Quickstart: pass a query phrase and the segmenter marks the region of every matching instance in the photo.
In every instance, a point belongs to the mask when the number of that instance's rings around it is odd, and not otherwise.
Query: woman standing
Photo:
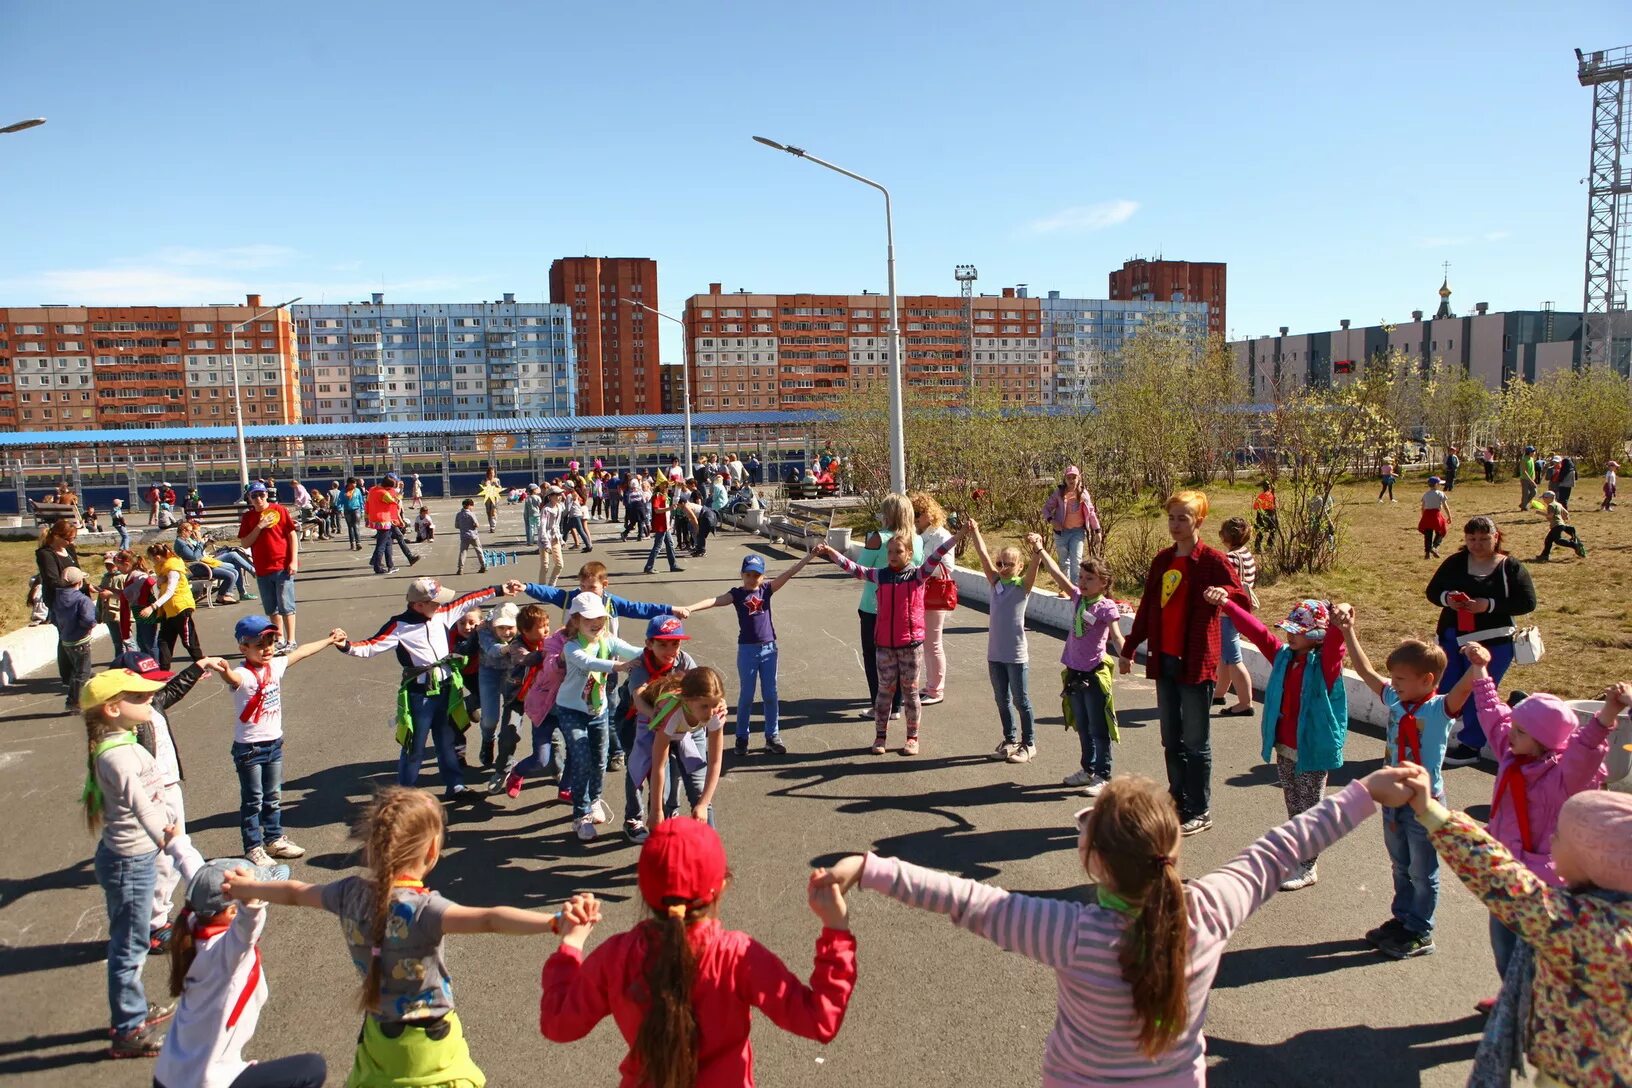
[[[1381,485],[1377,501],[1380,505],[1386,498],[1390,503],[1397,501],[1394,496],[1394,486],[1398,478],[1392,461],[1387,461],[1382,465],[1380,473],[1380,481]]]
[[[80,565],[77,549],[74,543],[78,530],[77,522],[70,516],[52,521],[42,532],[35,555],[43,598],[47,613],[46,624],[50,625],[58,592],[67,585],[62,576],[65,570]],[[59,639],[57,662],[60,678],[67,687],[76,665]]]
[[[1428,600],[1442,609],[1436,628],[1438,644],[1446,651],[1447,663],[1439,691],[1450,691],[1469,665],[1459,647],[1476,641],[1490,652],[1489,677],[1498,686],[1513,660],[1514,617],[1534,612],[1538,602],[1530,573],[1502,547],[1502,535],[1488,515],[1470,518],[1464,528],[1464,547],[1443,561],[1426,588]],[[1443,758],[1447,766],[1464,766],[1476,763],[1486,742],[1471,700],[1462,713],[1462,727]]]
[[[1084,553],[1084,548],[1097,538],[1100,528],[1096,510],[1090,497],[1081,484],[1080,470],[1074,465],[1066,469],[1063,482],[1049,497],[1044,506],[1041,516],[1052,526],[1057,559],[1064,571],[1076,571]]]
[[[933,588],[926,588],[926,601],[924,635],[924,682],[920,697],[920,705],[931,705],[943,702],[946,666],[943,636],[945,622],[951,610],[936,607]],[[950,537],[944,510],[933,496],[923,492],[915,492],[911,496],[915,527],[925,554],[931,553]],[[953,560],[950,555],[939,564],[931,579],[931,587],[937,579],[952,579]]]
[[[911,566],[918,566],[923,562],[924,546],[915,529],[913,504],[908,497],[899,493],[889,493],[882,502],[879,513],[879,529],[869,534],[857,561],[858,566],[880,568],[886,566],[888,542],[895,536],[903,535],[912,541]],[[875,584],[864,582],[858,608],[861,638],[861,655],[869,691],[869,705],[857,716],[869,719],[874,717],[873,705],[876,701],[879,681],[876,659],[875,633],[878,609]],[[899,716],[902,704],[902,693],[898,685],[891,706],[891,718]]]

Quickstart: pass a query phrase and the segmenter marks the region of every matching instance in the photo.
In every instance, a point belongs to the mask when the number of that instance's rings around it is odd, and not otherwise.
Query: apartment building
[[[1158,325],[1188,337],[1201,338],[1208,335],[1210,311],[1207,303],[1062,298],[1059,291],[1050,290],[1041,301],[1043,349],[1052,362],[1054,377],[1053,403],[1085,407],[1093,401],[1093,384],[1116,375],[1120,354],[1128,341],[1149,325]]]
[[[516,302],[513,292],[494,302],[394,304],[376,292],[369,303],[293,306],[293,315],[303,367],[301,393],[307,422],[397,421],[471,419],[527,415],[554,416],[574,414],[577,394],[571,319],[566,305]]]
[[[0,308],[0,430],[65,430],[227,425],[233,421],[232,367],[234,341],[244,422],[251,425],[289,424],[302,421],[298,361],[290,311],[283,309],[262,315],[261,296],[250,294],[243,305],[84,307],[57,305]]]
[[[1208,333],[1222,337],[1227,335],[1226,310],[1227,303],[1226,264],[1222,262],[1169,261],[1159,257],[1151,260],[1136,258],[1126,261],[1121,269],[1109,273],[1109,299],[1127,301],[1194,302],[1206,303],[1209,308]]]
[[[652,258],[583,257],[555,259],[549,271],[550,301],[570,308],[577,369],[577,402],[583,415],[656,413],[663,410],[664,400],[659,347],[659,323],[664,320],[643,309],[640,303],[658,307],[657,264]]]

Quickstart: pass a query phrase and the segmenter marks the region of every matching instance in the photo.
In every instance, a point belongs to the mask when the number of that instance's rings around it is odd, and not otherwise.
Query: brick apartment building
[[[622,300],[626,298],[658,306],[657,263],[651,258],[584,257],[553,260],[549,274],[550,302],[570,306],[577,370],[577,411],[584,415],[658,413],[664,408],[660,363],[658,318]]]
[[[64,306],[0,307],[0,430],[62,430],[226,425],[232,422],[230,327],[253,317],[262,307],[260,295],[247,295],[246,305],[83,307]],[[237,361],[245,424],[293,424],[301,420],[298,362],[290,313],[285,308],[266,315],[237,333]]]
[[[1226,264],[1222,262],[1195,262],[1137,258],[1126,261],[1121,269],[1109,273],[1110,299],[1204,303],[1208,306],[1208,334],[1223,336],[1227,334],[1226,311]]]
[[[813,409],[831,405],[847,388],[866,388],[888,377],[888,298],[876,294],[846,295],[725,293],[717,282],[707,292],[687,299],[684,316],[694,407],[698,411]],[[1052,401],[1053,370],[1042,344],[1040,301],[1007,289],[1000,295],[973,299],[973,347],[976,385],[999,391],[1004,402],[1017,406],[1043,405]],[[947,404],[962,400],[969,381],[967,357],[969,340],[962,299],[956,296],[901,296],[898,301],[904,386],[914,405]]]

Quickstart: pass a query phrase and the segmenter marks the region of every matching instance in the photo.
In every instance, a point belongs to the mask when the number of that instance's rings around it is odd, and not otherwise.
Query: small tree
[[[1331,495],[1357,450],[1375,438],[1379,414],[1355,385],[1331,390],[1308,390],[1277,402],[1266,423],[1267,438],[1279,453],[1280,469],[1277,489],[1279,530],[1268,551],[1269,567],[1279,574],[1320,573],[1333,567],[1337,557],[1341,518]]]

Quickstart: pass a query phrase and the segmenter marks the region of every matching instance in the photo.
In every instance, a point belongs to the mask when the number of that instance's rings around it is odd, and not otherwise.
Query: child
[[[562,607],[564,617],[574,600],[581,594],[600,596],[611,620],[610,634],[617,636],[617,618],[650,619],[657,616],[673,615],[685,619],[689,610],[665,604],[630,601],[608,592],[609,578],[606,565],[598,561],[591,561],[583,564],[577,573],[577,587],[569,589],[563,589],[550,584],[528,583],[523,586],[523,592],[536,600]]]
[[[592,896],[581,896],[568,906],[561,948],[545,962],[540,1017],[541,1033],[555,1043],[583,1039],[607,1015],[612,1015],[630,1050],[618,1069],[620,1088],[753,1084],[753,1051],[748,1036],[755,1007],[776,1027],[827,1044],[839,1032],[856,979],[856,946],[841,893],[811,878],[806,899],[824,925],[816,941],[816,962],[808,987],[772,952],[744,933],[725,929],[719,919],[719,900],[731,880],[719,834],[699,820],[665,820],[642,847],[638,865],[638,885],[651,917],[601,943],[586,959],[582,951],[598,908]]]
[[[996,750],[997,757],[1016,764],[1029,762],[1036,754],[1035,725],[1029,695],[1028,673],[1029,651],[1025,631],[1025,617],[1041,561],[1041,538],[1033,534],[1030,560],[1024,562],[1019,547],[1002,547],[993,562],[974,518],[965,519],[990,590],[989,623],[987,655],[989,678],[997,705],[1003,736]],[[1010,701],[1020,720],[1018,737]]]
[[[97,603],[86,591],[86,573],[78,566],[67,566],[62,572],[63,587],[59,589],[51,610],[51,619],[57,630],[59,662],[65,663],[64,676],[66,687],[64,715],[79,712],[79,690],[91,673],[91,646],[97,624]]]
[[[1380,489],[1377,501],[1380,505],[1385,500],[1385,496],[1390,503],[1397,502],[1393,493],[1395,484],[1398,478],[1392,461],[1385,461],[1381,467],[1380,476]]]
[[[120,668],[93,676],[79,691],[79,704],[84,712],[88,743],[87,774],[81,797],[89,830],[101,833],[93,865],[107,905],[109,932],[107,983],[112,1026],[111,1058],[153,1057],[159,1052],[160,1038],[155,1028],[169,1019],[174,1007],[148,1004],[141,975],[149,949],[149,921],[154,893],[157,854],[174,832],[175,815],[166,808],[160,771],[151,754],[139,743],[135,729],[151,720],[151,695],[165,685]]]
[[[443,808],[428,793],[399,786],[382,789],[367,807],[355,830],[369,873],[318,886],[301,882],[248,880],[231,874],[223,888],[233,899],[321,909],[337,915],[350,958],[363,978],[361,1000],[365,1013],[348,1085],[482,1085],[486,1079],[471,1057],[454,1001],[443,945],[447,934],[497,933],[527,935],[558,931],[563,914],[550,915],[508,907],[467,907],[452,902],[425,887],[424,879],[440,859],[444,844]]]
[[[1542,1072],[1536,1083],[1558,1085],[1622,1085],[1632,1083],[1632,1021],[1626,995],[1632,983],[1632,869],[1632,795],[1592,789],[1569,798],[1561,807],[1551,849],[1560,888],[1541,878],[1466,814],[1448,811],[1433,795],[1428,773],[1418,768],[1410,780],[1410,804],[1438,852],[1499,922],[1513,929],[1523,943],[1504,984],[1475,1061],[1475,1075],[1500,1075],[1502,1082],[1526,1055]],[[1632,695],[1626,685],[1618,685],[1613,697],[1618,710]]]
[[[242,1088],[253,1085],[283,1088],[322,1088],[328,1067],[320,1055],[308,1053],[258,1062],[245,1061],[241,1052],[254,1033],[269,994],[259,942],[265,923],[265,903],[256,899],[239,906],[223,889],[229,879],[273,881],[288,879],[288,867],[280,865],[254,871],[242,859],[223,859],[206,863],[184,834],[178,834],[165,849],[187,882],[186,899],[171,957],[170,992],[180,1000],[153,1072],[153,1083],[164,1088]]]
[[[817,870],[813,884],[848,889],[859,884],[912,906],[949,915],[953,923],[1022,956],[1052,967],[1058,976],[1056,1021],[1044,1049],[1042,1078],[1045,1085],[1154,1084],[1200,1088],[1207,1082],[1202,1020],[1224,949],[1234,932],[1275,893],[1278,882],[1296,871],[1302,859],[1329,846],[1375,812],[1377,803],[1400,804],[1409,798],[1403,769],[1385,767],[1261,837],[1225,866],[1188,884],[1180,879],[1181,831],[1173,802],[1155,782],[1135,776],[1120,776],[1100,793],[1094,805],[1077,813],[1077,853],[1098,897],[1096,902],[1022,894],[869,853],[844,857],[828,871]]]
[[[477,629],[476,636],[480,659],[477,676],[481,742],[480,757],[482,766],[489,769],[495,765],[495,744],[501,718],[504,712],[503,687],[510,666],[506,651],[516,634],[518,607],[512,603],[506,603],[495,610],[491,618]]]
[[[638,844],[644,842],[648,833],[639,792],[645,787],[651,765],[651,751],[654,739],[649,728],[650,713],[644,713],[632,695],[620,708],[618,727],[624,734],[622,739],[628,754],[625,788],[626,796],[624,830],[627,837]],[[647,625],[644,651],[628,675],[627,688],[637,694],[649,684],[670,675],[682,675],[697,667],[697,662],[681,648],[681,643],[690,639],[680,619],[671,617],[654,617]],[[678,808],[677,776],[670,775],[665,807],[670,813]],[[671,746],[670,771],[682,769],[679,748]]]
[[[723,760],[723,728],[726,712],[723,682],[717,670],[702,665],[684,673],[672,672],[644,686],[635,696],[638,715],[647,721],[645,736],[650,738],[648,764],[630,772],[643,780],[650,771],[648,828],[654,828],[678,810],[677,795],[672,808],[668,802],[671,754],[679,754],[681,776],[694,817],[716,827],[712,800],[718,786]],[[699,747],[699,734],[705,734],[706,754]]]
[[[1272,482],[1266,479],[1261,481],[1260,489],[1253,502],[1255,533],[1252,547],[1254,551],[1260,552],[1264,550],[1266,539],[1272,546],[1278,531],[1277,497]]]
[[[125,578],[116,564],[116,553],[109,553],[103,556],[103,573],[95,599],[97,622],[103,624],[109,632],[112,656],[116,658],[126,651],[125,639],[120,627],[120,609],[121,591]]]
[[[561,490],[553,486],[545,493],[544,502],[541,508],[537,539],[540,559],[540,583],[553,587],[564,566],[562,551],[563,540],[562,531],[563,502]]]
[[[776,755],[786,754],[786,748],[780,737],[778,685],[777,676],[779,658],[772,613],[772,597],[816,557],[813,551],[766,584],[766,565],[763,556],[753,553],[744,558],[740,568],[742,584],[717,597],[708,598],[686,607],[682,615],[715,607],[734,606],[739,627],[737,662],[739,697],[736,726],[735,753],[739,758],[748,754],[756,680],[761,694],[766,749]]]
[[[446,800],[473,801],[479,796],[464,784],[461,766],[454,750],[453,733],[469,727],[461,673],[450,667],[449,632],[465,613],[494,598],[519,592],[522,583],[512,581],[459,595],[429,577],[412,580],[406,589],[406,610],[388,619],[375,635],[353,643],[342,629],[331,630],[329,641],[350,656],[367,659],[394,648],[402,674],[396,709],[396,739],[399,745],[398,785],[416,786],[428,740],[434,744]]]
[[[434,542],[435,525],[427,507],[420,506],[415,523],[415,543]],[[470,500],[472,505],[474,500]]]
[[[148,568],[146,559],[126,549],[115,555],[115,566],[124,576],[119,607],[121,636],[139,650],[156,657],[158,644],[159,617],[149,608],[156,596],[156,578]]]
[[[1385,743],[1385,763],[1393,768],[1408,762],[1427,767],[1435,797],[1444,797],[1442,766],[1454,723],[1473,687],[1473,673],[1470,669],[1447,694],[1434,694],[1447,661],[1444,649],[1411,638],[1404,641],[1386,658],[1387,677],[1377,673],[1357,640],[1353,608],[1340,606],[1331,622],[1341,630],[1358,675],[1390,711]],[[1407,805],[1386,807],[1383,815],[1384,843],[1391,859],[1394,890],[1390,919],[1365,934],[1366,940],[1389,958],[1402,959],[1431,954],[1436,950],[1432,937],[1439,884],[1438,862],[1424,827]]]
[[[1549,529],[1541,552],[1533,562],[1549,562],[1552,549],[1556,543],[1564,543],[1567,536],[1567,545],[1575,551],[1579,558],[1586,558],[1587,548],[1580,539],[1574,526],[1569,521],[1569,512],[1554,491],[1549,490],[1540,495],[1540,503],[1548,518]]]
[[[1215,586],[1226,588],[1230,597],[1245,608],[1250,602],[1225,556],[1204,543],[1199,532],[1209,510],[1207,495],[1198,491],[1180,491],[1166,499],[1167,528],[1175,544],[1157,554],[1151,565],[1133,624],[1120,652],[1120,672],[1130,673],[1136,647],[1148,640],[1146,675],[1154,681],[1169,789],[1179,810],[1182,833],[1187,836],[1212,829],[1210,713],[1220,652],[1218,608],[1207,601],[1204,591]]]
[[[1475,679],[1472,694],[1479,720],[1499,765],[1486,829],[1509,853],[1549,885],[1564,887],[1550,850],[1561,808],[1571,795],[1601,787],[1606,777],[1604,762],[1619,709],[1632,701],[1632,685],[1618,685],[1605,691],[1601,711],[1583,726],[1564,700],[1549,694],[1529,695],[1510,709],[1503,701],[1487,671],[1491,652],[1479,643],[1468,643],[1463,650]],[[1518,936],[1492,915],[1489,931],[1498,973],[1504,977]]]
[[[551,740],[559,728],[559,719],[554,713],[554,705],[565,677],[565,628],[550,633],[547,610],[540,604],[527,604],[518,611],[518,637],[507,649],[508,670],[503,687],[504,716],[499,739],[498,765],[501,769],[489,786],[489,793],[502,787],[510,798],[518,797],[528,775],[554,770],[561,782],[561,800],[570,803],[570,793],[561,774],[560,750],[551,748]],[[524,721],[530,725],[531,755],[515,762],[510,761],[519,742],[519,728]]]
[[[1228,695],[1235,694],[1235,705],[1219,712],[1220,716],[1251,716],[1253,688],[1250,674],[1243,663],[1238,630],[1227,613],[1220,618],[1220,661],[1219,676],[1224,688],[1222,695],[1214,698],[1214,706],[1228,702]],[[1253,610],[1258,607],[1255,593],[1256,559],[1248,546],[1249,532],[1245,518],[1231,517],[1220,525],[1219,536],[1226,549],[1226,556],[1248,598]]]
[[[1421,511],[1418,528],[1424,539],[1424,559],[1439,557],[1438,547],[1448,532],[1450,510],[1446,492],[1441,489],[1442,482],[1439,476],[1432,476],[1427,480],[1428,488],[1420,499]]]
[[[273,858],[294,859],[306,853],[283,834],[281,819],[281,784],[283,780],[283,740],[281,682],[290,667],[339,642],[334,636],[300,646],[284,656],[275,656],[277,629],[270,617],[252,614],[239,619],[233,632],[243,658],[243,664],[235,668],[216,658],[210,666],[234,694],[235,717],[232,755],[240,786],[240,829],[246,858],[255,866],[271,866]]]
[[[1084,788],[1085,795],[1095,798],[1112,779],[1112,742],[1119,739],[1113,695],[1114,664],[1106,654],[1107,644],[1119,652],[1123,644],[1118,604],[1107,596],[1113,576],[1105,561],[1089,556],[1079,564],[1079,582],[1073,584],[1045,549],[1041,557],[1059,588],[1073,600],[1073,619],[1062,654],[1062,698],[1067,712],[1067,725],[1077,729],[1081,751],[1080,769],[1065,777],[1064,785]]]
[[[159,617],[157,657],[162,667],[168,668],[172,660],[175,644],[179,637],[192,660],[196,661],[204,657],[194,619],[195,601],[191,588],[191,576],[185,561],[175,553],[170,543],[161,541],[147,546],[147,556],[155,566],[158,585],[154,601],[143,610],[144,616]]]
[[[671,573],[681,572],[684,568],[676,562],[674,533],[670,523],[668,484],[661,480],[655,484],[648,504],[651,522],[652,544],[642,573],[649,575],[653,573],[659,550],[663,550]],[[633,503],[630,509],[638,509],[639,503]]]
[[[601,797],[607,756],[611,679],[614,673],[628,673],[642,650],[608,632],[609,613],[599,594],[579,593],[568,606],[563,657],[567,668],[554,708],[568,749],[567,772],[575,831],[581,841],[591,841],[597,836],[597,826],[610,818],[610,810]]]
[[[455,516],[454,525],[459,535],[456,575],[462,575],[466,552],[473,551],[478,559],[480,573],[486,573],[487,569],[484,552],[481,546],[478,531],[478,523],[474,513],[475,499],[467,498],[462,501],[461,509]]]
[[[1315,806],[1323,798],[1328,773],[1343,766],[1349,707],[1342,675],[1344,639],[1328,636],[1332,609],[1328,601],[1302,599],[1276,627],[1288,633],[1284,644],[1253,615],[1229,599],[1225,590],[1214,587],[1204,593],[1272,663],[1261,726],[1262,758],[1266,763],[1273,757],[1289,817],[1294,817]],[[1315,856],[1304,857],[1300,870],[1279,885],[1281,891],[1295,891],[1318,882]],[[1319,668],[1308,667],[1316,660]]]
[[[1598,509],[1604,511],[1614,510],[1615,505],[1614,501],[1618,490],[1618,462],[1611,460],[1606,463],[1603,486],[1603,499]]]
[[[924,631],[924,582],[933,575],[940,561],[964,538],[968,525],[939,546],[917,566],[910,566],[913,543],[910,534],[890,537],[885,568],[862,567],[824,543],[814,551],[859,579],[873,583],[878,588],[874,634],[879,686],[874,702],[875,737],[870,753],[881,756],[887,749],[887,730],[892,700],[897,691],[902,692],[908,732],[900,754],[910,756],[919,754],[919,728],[921,709],[918,679],[921,668]]]
[[[127,550],[131,544],[127,526],[125,510],[121,499],[115,498],[112,502],[112,507],[110,513],[110,524],[118,539],[118,549]]]

